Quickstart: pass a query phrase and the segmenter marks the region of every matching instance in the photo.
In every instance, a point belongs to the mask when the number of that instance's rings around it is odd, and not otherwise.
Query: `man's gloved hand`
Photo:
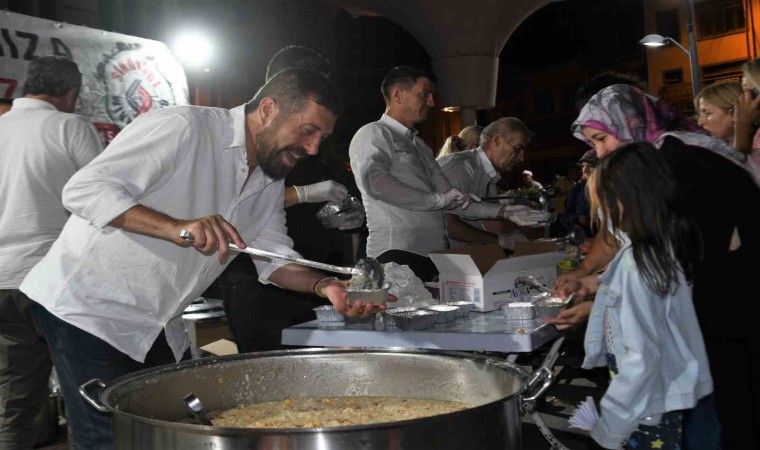
[[[503,249],[513,250],[516,242],[521,241],[527,241],[528,239],[518,230],[510,230],[512,231],[503,232],[499,234],[499,244]]]
[[[349,230],[361,227],[365,220],[366,216],[365,211],[363,205],[362,206],[354,208],[348,211],[338,214],[339,221],[338,230]]]
[[[338,203],[345,199],[348,195],[348,189],[341,184],[331,180],[328,180],[309,185],[301,186],[293,186],[296,190],[299,199],[298,203],[318,203],[328,201]]]
[[[535,210],[523,205],[504,205],[499,212],[499,218],[506,219],[511,221],[519,226],[534,226],[539,225],[537,221],[531,218],[530,212]]]
[[[451,209],[461,206],[463,210],[468,207],[472,200],[469,195],[464,193],[458,189],[452,188],[443,194],[438,193],[438,208]]]

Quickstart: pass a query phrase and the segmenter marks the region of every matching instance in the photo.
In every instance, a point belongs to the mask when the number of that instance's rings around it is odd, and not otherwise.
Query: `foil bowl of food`
[[[544,298],[533,303],[536,313],[536,317],[547,319],[548,318],[555,318],[559,313],[567,304],[567,302],[557,297]]]
[[[388,292],[389,288],[373,289],[353,289],[349,287],[346,291],[349,303],[352,304],[357,301],[361,301],[363,303],[367,303],[375,305],[381,305],[386,304]]]
[[[532,302],[512,302],[503,305],[502,309],[505,319],[510,320],[530,320],[535,318],[537,313],[537,312]]]
[[[470,312],[474,309],[475,305],[473,302],[463,301],[456,301],[452,302],[446,302],[441,305],[448,305],[460,307],[458,308],[457,315],[458,318],[464,318],[468,317]]]
[[[396,327],[394,316],[395,314],[406,313],[410,313],[418,310],[421,308],[412,306],[402,307],[389,308],[385,310],[382,314],[383,320],[386,327]]]
[[[350,196],[338,203],[332,202],[326,203],[323,207],[318,210],[316,214],[317,219],[321,222],[324,227],[329,228],[336,228],[341,225],[342,219],[339,214],[363,207],[361,200],[355,197]]]
[[[337,311],[335,309],[332,305],[324,305],[312,308],[316,315],[319,322],[344,322],[344,315]]]
[[[390,313],[389,316],[393,319],[395,327],[401,330],[419,330],[433,327],[435,325],[437,313],[426,310],[418,310],[409,312]]]
[[[437,313],[435,320],[435,322],[440,324],[450,322],[456,320],[460,307],[452,305],[433,305],[425,307],[425,310],[432,311]]]

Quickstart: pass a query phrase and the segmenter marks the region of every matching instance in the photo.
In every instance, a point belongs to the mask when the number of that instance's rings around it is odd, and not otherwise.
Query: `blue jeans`
[[[147,356],[145,363],[139,363],[116,349],[104,341],[56,317],[36,302],[32,302],[32,315],[36,326],[46,339],[59,380],[65,403],[69,422],[71,426],[77,450],[105,450],[114,448],[114,436],[111,416],[98,411],[86,402],[79,394],[79,387],[87,381],[97,378],[107,383],[121,376],[150,367],[175,362],[173,354],[167,343],[163,332],[157,338]],[[189,357],[189,352],[185,352],[185,357]]]
[[[713,393],[700,399],[693,409],[683,411],[683,450],[721,450],[721,426],[719,422]]]

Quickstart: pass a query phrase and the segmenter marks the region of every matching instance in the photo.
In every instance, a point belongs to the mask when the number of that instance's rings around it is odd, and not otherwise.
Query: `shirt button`
[[[245,173],[246,171],[245,167],[244,169],[243,167],[240,171],[241,173]]]

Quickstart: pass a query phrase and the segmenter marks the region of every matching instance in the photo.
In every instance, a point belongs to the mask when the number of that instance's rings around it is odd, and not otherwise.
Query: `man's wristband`
[[[323,281],[328,279],[337,281],[339,280],[335,277],[331,276],[326,276],[317,280],[314,284],[312,289],[315,294],[321,298],[325,298],[317,289],[318,285]]]

